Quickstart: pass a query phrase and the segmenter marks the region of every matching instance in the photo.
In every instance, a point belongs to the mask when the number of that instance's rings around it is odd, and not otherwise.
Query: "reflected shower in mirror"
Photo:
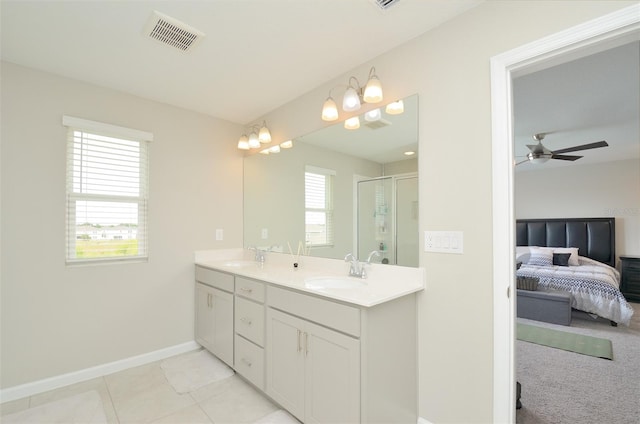
[[[418,203],[417,176],[418,132],[418,95],[403,98],[404,111],[396,114],[383,106],[376,112],[361,115],[359,129],[346,129],[344,123],[338,123],[293,140],[293,147],[276,154],[256,154],[244,158],[244,245],[270,249],[288,253],[290,245],[295,255],[301,242],[312,256],[341,259],[351,251],[364,261],[372,251],[379,251],[372,261],[407,266],[418,266]]]

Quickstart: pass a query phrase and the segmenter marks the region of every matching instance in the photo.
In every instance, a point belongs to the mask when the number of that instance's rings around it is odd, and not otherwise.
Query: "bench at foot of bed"
[[[546,290],[541,290],[531,291],[518,289],[517,292],[517,316],[523,318],[563,325],[571,325],[571,294],[567,292]]]

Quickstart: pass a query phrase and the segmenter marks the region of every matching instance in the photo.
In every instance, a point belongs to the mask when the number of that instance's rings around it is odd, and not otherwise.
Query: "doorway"
[[[494,315],[493,422],[515,422],[515,298],[514,294],[515,264],[514,256],[515,246],[514,177],[512,80],[516,77],[621,45],[640,38],[640,5],[634,5],[491,58],[492,143],[493,217],[493,252],[494,288],[493,293]]]

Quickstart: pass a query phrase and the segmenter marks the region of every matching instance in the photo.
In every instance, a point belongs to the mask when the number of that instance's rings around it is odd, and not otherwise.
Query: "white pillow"
[[[571,247],[572,248],[553,248],[553,253],[569,253],[572,255],[569,257],[568,264],[570,266],[579,266],[578,253],[579,248],[575,248]]]
[[[531,247],[531,256],[528,262],[526,262],[530,265],[541,266],[553,266],[553,249],[535,247]]]
[[[516,246],[516,262],[518,262],[527,263],[530,257],[530,255],[531,251],[529,246]]]

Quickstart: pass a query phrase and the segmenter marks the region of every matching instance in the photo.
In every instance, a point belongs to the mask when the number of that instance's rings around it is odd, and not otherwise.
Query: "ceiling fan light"
[[[344,127],[347,129],[352,130],[357,129],[360,127],[360,123],[359,118],[360,117],[356,116],[345,120]]]
[[[241,150],[248,150],[250,149],[248,139],[248,137],[244,134],[239,138],[237,148]]]
[[[323,106],[322,113],[322,121],[333,121],[338,119],[338,113],[337,106],[335,102],[332,97],[328,97],[325,101]]]
[[[404,105],[403,100],[399,100],[391,103],[386,106],[385,111],[387,114],[392,115],[402,114],[404,111]]]
[[[378,78],[374,73],[370,78],[365,87],[363,96],[363,100],[368,103],[377,103],[383,100],[383,94],[380,80]]]
[[[269,130],[266,125],[266,122],[263,122],[263,126],[261,127],[259,131],[258,138],[260,143],[270,143],[271,141],[271,135]]]
[[[355,89],[351,86],[349,86],[344,95],[343,100],[343,110],[349,112],[356,111],[360,109],[361,105],[359,97]]]
[[[531,163],[537,164],[541,164],[547,162],[551,157],[550,155],[540,154],[535,154],[531,152],[527,154],[527,157]]]
[[[255,131],[252,131],[249,136],[249,141],[248,139],[249,147],[252,148],[256,148],[260,147],[260,142],[258,136]]]
[[[377,108],[372,110],[365,113],[364,115],[364,119],[369,122],[373,122],[377,121],[381,119],[381,112],[380,108]]]

